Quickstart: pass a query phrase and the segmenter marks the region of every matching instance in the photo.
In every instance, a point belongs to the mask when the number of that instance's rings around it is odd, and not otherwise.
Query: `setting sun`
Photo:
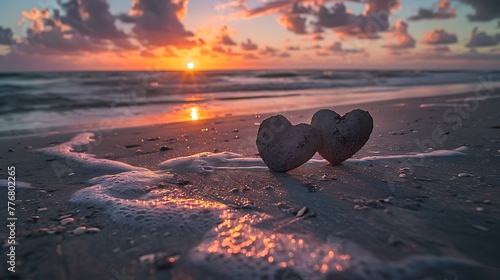
[[[191,70],[194,69],[195,65],[193,62],[188,62],[187,64],[187,68]]]

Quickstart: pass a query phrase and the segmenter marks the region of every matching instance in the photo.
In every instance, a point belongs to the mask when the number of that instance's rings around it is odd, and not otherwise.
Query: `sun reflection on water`
[[[197,120],[199,119],[198,112],[198,108],[194,107],[191,110],[191,111],[190,115],[192,120]]]

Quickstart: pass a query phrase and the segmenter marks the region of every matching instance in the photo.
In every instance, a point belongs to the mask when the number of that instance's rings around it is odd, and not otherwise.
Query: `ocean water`
[[[185,121],[230,115],[259,114],[271,112],[282,112],[328,105],[332,106],[401,98],[450,94],[474,91],[482,82],[499,81],[500,72],[468,71],[377,71],[301,70],[297,71],[220,71],[198,72],[96,72],[0,73],[0,136],[73,130],[99,129]]]

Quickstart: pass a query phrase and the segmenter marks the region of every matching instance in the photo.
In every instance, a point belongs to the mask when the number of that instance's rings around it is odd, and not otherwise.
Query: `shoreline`
[[[496,169],[500,161],[498,132],[495,128],[500,117],[497,109],[500,99],[495,97],[485,101],[468,101],[469,106],[419,106],[423,104],[442,104],[451,99],[462,99],[455,104],[463,104],[463,98],[474,97],[474,92],[455,95],[394,100],[362,104],[329,107],[342,115],[357,107],[370,111],[376,125],[369,141],[353,158],[358,159],[374,156],[383,158],[372,162],[349,161],[339,166],[319,165],[305,165],[284,174],[277,174],[262,170],[238,169],[239,165],[233,165],[231,169],[215,169],[203,175],[190,169],[172,171],[172,178],[157,178],[155,174],[164,174],[159,165],[165,161],[204,152],[232,152],[256,160],[255,138],[259,123],[272,114],[237,116],[193,122],[116,129],[95,139],[91,144],[76,145],[69,153],[82,158],[87,154],[96,154],[95,159],[104,159],[146,169],[144,179],[138,175],[118,179],[128,183],[141,179],[146,186],[160,186],[158,180],[167,185],[152,190],[172,198],[171,202],[183,207],[183,199],[194,199],[215,207],[210,218],[160,219],[156,227],[144,226],[140,221],[124,219],[117,209],[101,203],[91,190],[94,178],[119,174],[116,170],[60,155],[35,152],[36,149],[64,144],[76,133],[0,139],[4,150],[0,151],[1,172],[6,172],[6,166],[15,165],[19,182],[31,183],[32,189],[18,189],[18,266],[22,278],[83,279],[90,277],[109,278],[124,271],[138,279],[225,277],[237,278],[235,271],[223,267],[238,267],[239,256],[231,253],[218,261],[206,250],[222,237],[212,233],[206,227],[218,226],[217,215],[232,215],[237,219],[253,215],[260,218],[242,224],[242,239],[250,234],[277,235],[279,244],[295,250],[302,260],[311,252],[285,242],[287,235],[300,236],[311,250],[333,246],[348,260],[330,260],[327,270],[323,273],[307,266],[292,266],[291,272],[315,279],[343,276],[339,271],[333,271],[330,264],[343,265],[348,276],[367,276],[363,270],[377,267],[401,279],[398,268],[415,277],[473,277],[477,272],[486,277],[496,277],[500,268],[498,246],[500,226],[496,218],[500,213],[498,203],[500,178]],[[171,268],[161,269],[141,262],[141,257],[160,251],[179,255],[179,259]],[[409,154],[427,152],[434,150],[451,150],[465,146],[464,155],[430,157],[422,161],[412,161]],[[285,116],[294,124],[309,121],[315,109],[285,112]],[[72,233],[79,226],[100,229],[98,233],[78,235]],[[136,196],[137,189],[130,189],[130,193],[103,193],[116,199]],[[298,219],[295,213],[304,207],[316,215]],[[272,277],[282,269],[273,262],[266,266]],[[75,221],[63,226],[59,217],[69,214]],[[80,196],[94,199],[90,205],[75,202]],[[275,251],[273,256],[288,263],[293,260]],[[255,268],[255,260],[243,258],[243,262]],[[161,214],[151,207],[143,215]],[[447,110],[452,110],[448,121],[442,118]],[[127,209],[136,215],[138,210],[131,204]],[[400,158],[390,159],[390,155],[404,155]],[[165,207],[164,212],[175,211]],[[370,265],[360,264],[361,259]]]
[[[389,85],[385,86],[345,87],[326,89],[308,89],[240,92],[243,96],[228,99],[224,96],[205,98],[203,94],[193,94],[187,95],[201,100],[181,105],[170,104],[115,107],[110,107],[111,112],[115,111],[115,114],[98,118],[92,117],[85,123],[75,122],[72,110],[68,112],[69,121],[77,128],[71,128],[67,125],[56,127],[43,127],[36,130],[26,128],[14,131],[15,135],[6,135],[4,130],[0,134],[0,139],[21,136],[33,136],[51,133],[70,133],[93,130],[92,126],[101,128],[97,130],[112,130],[161,124],[170,124],[192,122],[191,116],[194,110],[200,120],[211,120],[226,116],[243,117],[253,114],[268,114],[278,112],[290,112],[312,110],[316,108],[318,103],[325,104],[337,104],[334,106],[350,106],[361,105],[365,106],[374,103],[415,98],[442,96],[450,96],[466,94],[480,87],[500,87],[500,83],[489,82],[484,78],[476,83],[433,85],[393,86]],[[146,110],[148,107],[149,113],[143,112],[139,115],[132,116],[132,110]],[[134,103],[132,97],[124,96],[123,101]],[[83,114],[80,118],[86,118],[85,111],[78,113]],[[60,121],[56,118],[55,123],[65,120],[60,117]],[[96,111],[97,115],[104,113]],[[205,96],[211,96],[208,92]],[[402,91],[404,96],[399,95]],[[266,97],[262,98],[263,92]]]

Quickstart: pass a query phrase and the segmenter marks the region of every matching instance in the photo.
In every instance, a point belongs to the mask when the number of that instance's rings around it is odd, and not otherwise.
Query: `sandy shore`
[[[271,173],[259,164],[255,140],[259,122],[273,114],[231,117],[174,124],[139,127],[94,132],[95,143],[73,146],[72,157],[36,150],[47,147],[56,147],[70,140],[77,133],[30,136],[0,139],[0,174],[6,179],[8,166],[15,165],[18,184],[16,199],[16,275],[2,269],[1,279],[201,279],[240,278],[305,279],[324,278],[347,279],[424,279],[484,279],[500,279],[500,229],[499,216],[500,178],[499,97],[492,94],[484,100],[476,100],[476,92],[451,96],[397,100],[351,106],[326,106],[342,114],[356,108],[368,110],[374,118],[375,127],[369,142],[351,160],[337,167],[315,161],[284,174]],[[101,181],[92,178],[135,169],[131,167],[143,167],[145,192],[137,194],[114,192],[114,198],[107,202],[105,196],[84,202],[85,192],[75,198],[75,193]],[[191,166],[170,170],[171,175],[152,175],[163,161],[202,152],[231,152],[241,155],[234,164],[214,163],[202,173]],[[204,208],[200,212],[179,218],[174,210],[167,223],[136,220],[137,215],[151,216],[150,211],[162,212],[153,204],[140,209],[124,202],[125,210],[115,205],[118,198],[137,202],[151,193],[167,198],[178,207]],[[293,123],[309,122],[315,110],[280,112]],[[245,246],[238,244],[256,237],[273,241]],[[2,254],[6,259],[8,231],[2,230]],[[251,248],[269,249],[266,255],[248,256]],[[435,156],[410,156],[419,153],[430,153],[437,150],[449,151]],[[163,255],[162,261],[150,264],[148,254]],[[128,177],[108,177],[125,186]],[[95,162],[84,156],[89,154],[108,161]],[[96,228],[79,235],[79,226]],[[1,204],[7,208],[6,195],[1,195]],[[245,168],[244,162],[253,162],[252,168]],[[3,209],[0,218],[5,221],[7,213]],[[1,190],[7,192],[6,183],[2,182]],[[133,216],[119,216],[126,212]],[[294,245],[302,240],[305,245]]]

